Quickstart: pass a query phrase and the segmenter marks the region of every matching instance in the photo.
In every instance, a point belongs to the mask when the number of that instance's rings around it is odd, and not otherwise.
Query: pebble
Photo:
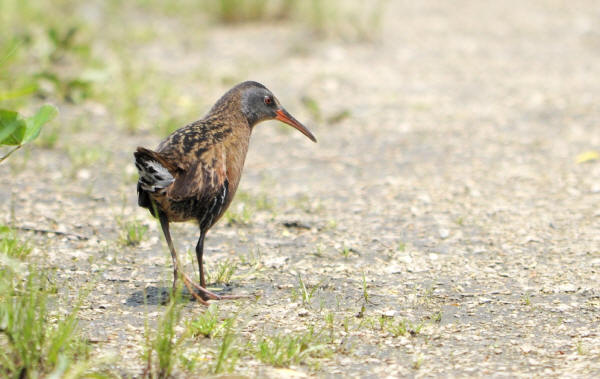
[[[450,233],[450,231],[448,229],[442,228],[438,231],[440,238],[445,239],[449,237]]]
[[[301,308],[300,310],[299,308],[297,315],[300,317],[305,317],[309,315],[309,311],[307,309]]]

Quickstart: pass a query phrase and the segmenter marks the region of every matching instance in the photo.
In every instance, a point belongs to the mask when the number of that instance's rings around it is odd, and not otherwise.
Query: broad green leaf
[[[26,130],[25,134],[23,138],[23,144],[31,141],[38,137],[42,126],[43,125],[53,119],[58,113],[57,108],[51,105],[43,105],[34,116],[29,117],[25,120],[26,126]]]
[[[13,111],[7,110],[0,110],[0,144],[9,145],[17,145],[21,144],[25,131],[26,126],[24,121],[20,118],[18,113]]]

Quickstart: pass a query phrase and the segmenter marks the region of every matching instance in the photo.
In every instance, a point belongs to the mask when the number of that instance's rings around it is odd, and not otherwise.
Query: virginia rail
[[[210,299],[217,300],[236,297],[232,296],[220,296],[207,290],[203,267],[203,247],[206,233],[219,219],[230,205],[239,183],[252,129],[258,122],[274,119],[279,120],[297,129],[315,143],[316,139],[310,131],[286,111],[272,92],[263,85],[252,81],[246,81],[235,86],[222,96],[203,119],[191,123],[175,131],[160,143],[155,152],[139,146],[134,154],[136,166],[139,172],[138,190],[138,205],[148,209],[153,216],[158,218],[172,257],[174,269],[173,289],[175,290],[178,276],[179,262],[169,231],[169,222],[197,221],[201,232],[195,249],[199,267],[200,285],[195,284],[181,269],[181,274],[185,285],[195,298],[204,304]],[[199,296],[194,289],[199,290]]]

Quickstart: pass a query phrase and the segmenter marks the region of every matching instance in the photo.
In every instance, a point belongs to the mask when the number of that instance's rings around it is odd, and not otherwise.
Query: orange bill
[[[274,118],[285,123],[297,129],[298,130],[314,142],[318,142],[317,141],[313,134],[303,125],[287,112],[285,109],[282,108],[276,111],[277,116]]]

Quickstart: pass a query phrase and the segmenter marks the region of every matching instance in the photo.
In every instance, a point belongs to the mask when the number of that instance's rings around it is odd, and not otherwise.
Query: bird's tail
[[[170,166],[160,155],[160,154],[142,147],[138,147],[136,152],[134,153],[136,169],[137,167],[139,174],[138,188],[151,193],[159,192],[167,188],[175,180],[172,173],[169,170]]]

